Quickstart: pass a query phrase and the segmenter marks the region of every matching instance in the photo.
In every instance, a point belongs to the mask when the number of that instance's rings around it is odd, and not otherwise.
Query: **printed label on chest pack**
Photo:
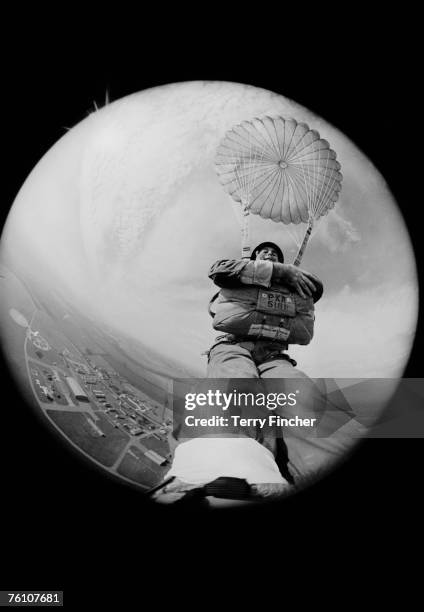
[[[271,291],[259,290],[256,311],[277,315],[281,315],[293,317],[296,313],[296,308],[295,303],[292,297],[276,291]]]

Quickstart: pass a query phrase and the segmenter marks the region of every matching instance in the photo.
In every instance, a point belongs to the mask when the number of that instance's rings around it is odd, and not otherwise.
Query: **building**
[[[140,401],[138,401],[132,397],[127,395],[125,399],[133,409],[139,409],[145,406],[145,403],[139,400]]]
[[[150,459],[155,463],[160,466],[165,464],[167,463],[167,459],[159,454],[152,450],[148,450],[143,454]]]
[[[79,384],[74,378],[70,377],[66,377],[65,379],[70,389],[78,401],[89,402],[89,399],[87,395],[83,390]]]

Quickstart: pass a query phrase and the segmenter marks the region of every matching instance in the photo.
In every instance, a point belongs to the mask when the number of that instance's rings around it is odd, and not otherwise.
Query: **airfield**
[[[144,490],[158,484],[169,469],[171,456],[168,440],[172,427],[171,395],[172,381],[155,372],[154,368],[143,368],[139,361],[126,355],[122,340],[103,330],[97,329],[95,323],[76,311],[59,294],[41,295],[3,266],[1,270],[2,295],[1,312],[3,348],[12,373],[17,382],[26,405],[21,409],[35,409],[43,420],[62,436],[64,441],[104,470]],[[146,355],[151,364],[155,360]]]

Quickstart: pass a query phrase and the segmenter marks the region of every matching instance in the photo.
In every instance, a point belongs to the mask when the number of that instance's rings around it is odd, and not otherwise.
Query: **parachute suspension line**
[[[248,132],[248,144],[249,156],[241,156],[242,177],[236,168],[237,179],[240,186],[241,198],[240,202],[242,215],[241,234],[241,255],[243,259],[250,259],[251,252],[250,237],[250,215],[251,197],[258,178],[261,174],[261,169],[257,162],[262,163],[266,152],[266,143],[259,143],[260,147],[257,147],[258,152],[255,151],[255,146],[251,134]]]
[[[314,204],[316,200],[316,175],[317,161],[314,155],[312,162],[312,168],[309,160],[307,160],[308,174],[309,181],[310,187],[310,200],[308,204],[308,215],[309,219],[313,218],[314,208]],[[312,136],[311,139],[310,145],[314,149],[315,139],[314,141]]]
[[[263,163],[266,151],[267,144],[262,135],[261,136],[261,140],[257,138],[255,140],[257,144],[256,145],[251,134],[249,132],[249,142],[250,146],[249,151],[249,156],[253,166],[253,171],[250,172],[249,192],[251,195],[258,185],[258,181],[264,175],[263,167]],[[257,196],[255,193],[255,200]]]
[[[314,217],[317,219],[320,215],[322,210],[325,208],[327,195],[329,188],[329,181],[325,187],[325,177],[327,176],[328,164],[330,157],[328,151],[327,153],[325,169],[323,175],[323,180],[322,178],[320,190],[316,200],[316,204],[314,208]],[[319,155],[321,150],[319,149]],[[317,180],[318,183],[318,177]]]
[[[250,235],[249,202],[245,176],[239,175],[243,173],[243,168],[241,173],[237,166],[235,169],[235,174],[240,190],[240,202],[236,206],[241,209],[241,258],[250,258]],[[241,160],[241,164],[243,165],[243,160]]]
[[[314,158],[313,166],[314,182],[314,196],[312,210],[312,217],[316,219],[316,214],[318,206],[320,195],[322,188],[322,183],[319,187],[320,178],[319,180],[320,174],[319,170],[321,162],[321,148],[318,148],[318,156]],[[320,144],[320,140],[318,140],[319,146]]]
[[[314,193],[313,201],[311,205],[309,223],[301,246],[295,260],[295,265],[299,265],[307,246],[309,240],[311,236],[314,220],[318,218],[318,208],[322,190],[323,180],[320,182],[321,154],[320,139],[318,139],[318,156],[313,158],[313,171]],[[325,177],[327,167],[324,174]]]
[[[282,182],[284,186],[284,174],[282,171],[281,162],[284,158],[283,152],[281,149],[275,122],[265,125],[271,147],[273,159],[282,160],[275,166],[274,171],[270,176],[269,187],[269,193],[267,199],[269,199],[269,204],[267,204],[267,209],[270,219],[277,222],[282,221],[281,207],[280,200],[277,199],[280,193]]]
[[[250,242],[250,219],[249,215],[250,199],[250,184],[248,163],[251,158],[251,153],[252,147],[250,135],[248,133],[249,152],[248,156],[242,154],[238,168],[236,165],[236,176],[240,189],[241,222],[241,258],[250,259],[250,253],[251,249]]]
[[[300,263],[307,245],[309,239],[313,228],[314,221],[313,217],[310,217],[310,218],[306,232],[299,250],[293,263],[293,265],[298,266]]]
[[[318,181],[317,176],[318,167],[319,167],[320,156],[318,156],[318,162],[314,156],[312,162],[312,178],[311,175],[311,170],[309,161],[304,164],[301,155],[299,159],[302,171],[305,191],[307,200],[308,220],[308,225],[304,235],[304,237],[294,261],[292,265],[299,266],[302,259],[312,232],[314,221],[314,202],[316,197]],[[300,151],[296,150],[296,154],[298,155]],[[313,139],[310,144],[313,145]]]
[[[297,234],[294,230],[290,229],[292,224],[285,224],[285,229],[288,233],[292,239],[297,248],[300,248],[301,242]],[[298,185],[299,179],[291,176],[290,174],[287,174],[288,184],[291,184],[293,194],[296,189],[298,193],[299,191],[299,187]]]
[[[310,174],[308,170],[308,181],[305,176],[305,171],[304,164],[301,157],[300,161],[303,177],[303,184],[305,191],[307,199],[308,219],[308,226],[302,243],[295,259],[295,263],[297,261],[294,265],[299,265],[301,259],[303,255],[307,243],[312,230],[313,220],[313,216],[311,216],[312,200],[311,191],[309,190],[310,178]]]
[[[303,187],[304,187],[307,200],[307,206],[309,214],[309,218],[310,216],[311,203],[310,182],[310,175],[308,171],[308,179],[306,178],[305,171],[305,166],[301,156],[300,158],[300,165],[302,170],[303,180]]]
[[[323,196],[319,204],[319,214],[321,215],[325,209],[328,209],[328,201],[338,180],[338,175],[339,173],[336,167],[332,174],[332,179],[331,184],[329,180]],[[328,166],[328,161],[327,164]]]
[[[318,156],[313,158],[313,171],[312,182],[313,196],[308,202],[309,219],[307,228],[301,245],[294,261],[294,266],[299,266],[302,259],[313,230],[314,222],[319,216],[319,209],[322,191],[324,183],[324,178],[320,182],[320,174],[319,170],[321,166],[321,148],[318,148]],[[324,173],[325,178],[328,165],[328,156],[327,154],[326,167]]]
[[[243,259],[250,259],[251,252],[250,235],[250,214],[249,210],[251,205],[251,199],[254,186],[256,180],[255,173],[251,168],[252,164],[252,152],[254,147],[251,135],[252,134],[248,133],[249,153],[245,166],[246,178],[246,198],[244,202],[242,200],[242,213],[243,217],[242,234],[241,255]]]
[[[253,143],[250,132],[248,137],[249,147],[249,154],[246,160],[245,168],[246,178],[246,206],[250,207],[251,203],[251,199],[253,188],[255,181],[255,172],[251,170],[252,162]]]
[[[324,172],[320,174],[319,169],[321,165],[321,148],[318,149],[318,158],[313,160],[313,179],[311,182],[314,193],[311,199],[308,198],[308,209],[310,212],[310,216],[307,229],[304,236],[303,241],[295,259],[294,265],[299,266],[311,235],[314,223],[314,219],[318,219],[322,211],[327,207],[327,197],[331,192],[336,180],[334,172],[331,183],[325,180],[327,173],[329,164],[330,156],[329,152],[327,152]]]
[[[241,232],[241,255],[242,259],[250,259],[251,252],[250,239],[250,215],[249,210],[247,206],[243,206],[242,212],[243,218],[243,222]]]

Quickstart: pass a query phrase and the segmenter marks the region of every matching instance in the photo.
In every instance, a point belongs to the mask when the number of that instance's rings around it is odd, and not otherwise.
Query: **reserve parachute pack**
[[[308,345],[312,339],[314,327],[314,305],[312,297],[304,298],[280,286],[265,289],[257,286],[248,286],[240,288],[222,288],[211,300],[209,306],[209,312],[213,318],[213,328],[219,331],[253,339],[268,339],[288,344]],[[214,302],[214,313],[211,307]]]

